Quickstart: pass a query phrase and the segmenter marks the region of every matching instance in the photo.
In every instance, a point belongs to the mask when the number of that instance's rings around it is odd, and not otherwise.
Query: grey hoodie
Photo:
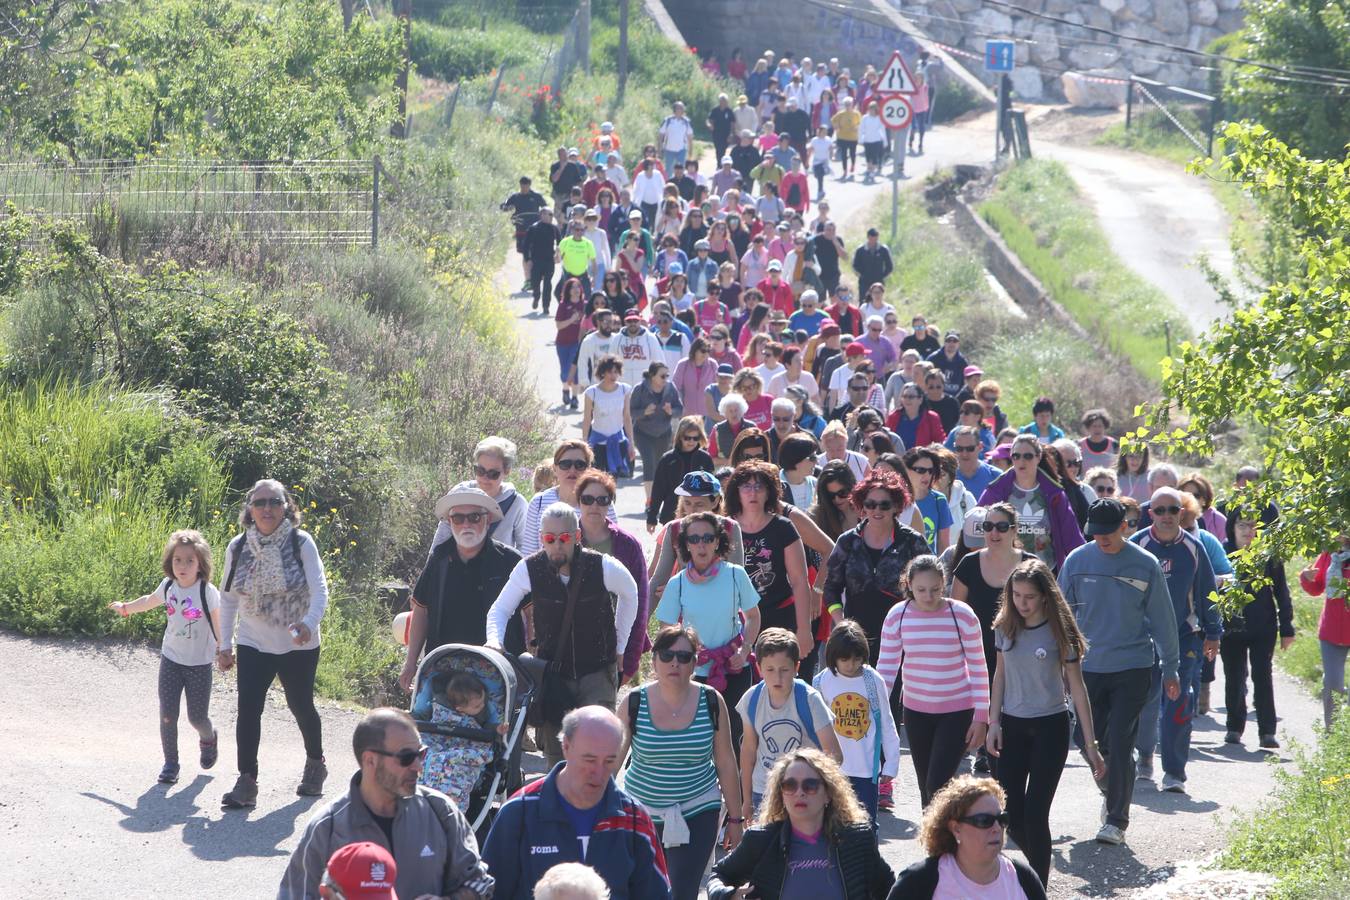
[[[1176,679],[1179,656],[1177,628],[1170,594],[1159,562],[1151,553],[1128,541],[1117,554],[1104,553],[1093,541],[1078,547],[1069,553],[1057,578],[1062,591],[1089,645],[1082,670],[1093,673],[1111,673],[1153,666],[1155,646],[1164,678]]]
[[[284,874],[277,896],[278,900],[317,900],[320,881],[332,852],[350,843],[370,841],[390,851],[397,865],[396,891],[400,897],[446,896],[468,886],[483,900],[491,899],[495,882],[480,858],[474,833],[452,800],[436,791],[418,784],[415,795],[399,800],[392,827],[393,848],[360,795],[361,772],[351,778],[349,793],[328,803],[310,820]]]

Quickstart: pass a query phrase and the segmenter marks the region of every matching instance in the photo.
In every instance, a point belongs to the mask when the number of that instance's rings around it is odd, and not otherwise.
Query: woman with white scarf
[[[221,629],[218,665],[223,672],[238,663],[238,710],[236,732],[239,778],[222,800],[224,809],[256,806],[261,720],[268,688],[277,677],[303,737],[307,758],[297,795],[320,796],[327,773],[322,747],[320,718],[314,704],[314,689],[320,646],[319,624],[328,603],[325,571],[313,538],[299,528],[300,511],[284,486],[276,480],[259,480],[247,494],[238,522],[246,529],[228,545],[221,583]]]

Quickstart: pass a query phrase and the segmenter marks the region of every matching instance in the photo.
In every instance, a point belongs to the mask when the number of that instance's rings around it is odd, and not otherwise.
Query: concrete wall
[[[1203,91],[1208,87],[1208,74],[1187,63],[1188,57],[1175,51],[1118,41],[1100,34],[968,0],[885,0],[936,41],[980,54],[987,37],[1001,37],[1015,40],[1017,68],[1012,79],[1020,99],[1061,99],[1060,75],[1064,70],[1113,75],[1133,74]],[[911,58],[918,48],[914,40],[897,28],[884,25],[869,0],[849,0],[859,6],[858,16],[796,0],[664,0],[667,9],[690,45],[713,52],[724,61],[737,46],[749,60],[770,48],[779,53],[789,49],[817,60],[837,56],[857,74],[868,63],[879,67],[897,46]],[[1078,23],[1100,27],[1129,36],[1154,39],[1195,49],[1242,26],[1242,0],[1021,0],[1017,4]],[[979,60],[965,60],[974,72],[980,72]]]

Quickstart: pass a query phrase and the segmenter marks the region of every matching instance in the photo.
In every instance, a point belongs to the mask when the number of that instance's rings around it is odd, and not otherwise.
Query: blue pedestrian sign
[[[984,67],[986,72],[995,73],[1009,73],[1013,71],[1015,55],[1013,42],[1006,40],[986,40],[984,56]]]

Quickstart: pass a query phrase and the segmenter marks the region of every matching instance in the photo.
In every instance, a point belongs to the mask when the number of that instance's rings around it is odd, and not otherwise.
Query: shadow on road
[[[1175,869],[1171,864],[1152,870],[1138,860],[1128,845],[1111,846],[1089,839],[1071,842],[1066,850],[1054,849],[1055,870],[1075,876],[1085,882],[1075,890],[1082,896],[1109,897],[1131,892],[1142,885],[1160,881],[1170,876]],[[1074,840],[1066,835],[1056,839],[1056,844]]]
[[[276,857],[289,855],[289,851],[280,848],[280,844],[288,839],[297,829],[297,822],[317,804],[323,802],[322,798],[307,797],[296,799],[287,805],[256,818],[252,817],[255,810],[231,811],[214,820],[203,816],[192,816],[184,823],[182,839],[198,859],[210,861],[224,861],[244,857]]]
[[[170,794],[175,786],[155,783],[138,797],[134,806],[129,806],[112,799],[90,792],[81,792],[82,796],[108,805],[119,811],[125,817],[118,823],[123,829],[136,833],[153,833],[163,831],[185,822],[193,813],[198,811],[197,799],[201,792],[212,779],[205,775],[198,775],[192,782],[182,789]]]

